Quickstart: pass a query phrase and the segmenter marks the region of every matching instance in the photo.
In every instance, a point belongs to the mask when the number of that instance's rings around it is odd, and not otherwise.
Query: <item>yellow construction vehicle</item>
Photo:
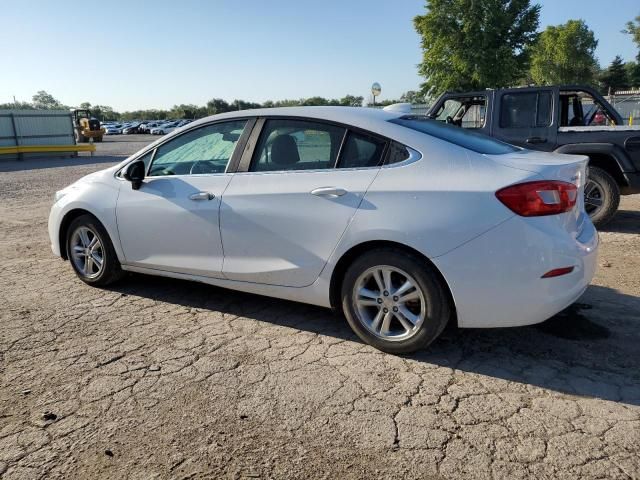
[[[92,138],[94,142],[101,142],[105,133],[105,129],[101,127],[100,121],[90,115],[90,111],[86,109],[74,109],[72,111],[76,142],[79,143],[86,143]]]

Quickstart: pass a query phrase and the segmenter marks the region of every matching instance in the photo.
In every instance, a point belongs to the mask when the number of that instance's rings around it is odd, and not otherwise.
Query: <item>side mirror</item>
[[[145,175],[145,166],[143,161],[136,161],[128,166],[123,173],[123,178],[131,182],[133,190],[138,190],[141,186],[143,182]]]

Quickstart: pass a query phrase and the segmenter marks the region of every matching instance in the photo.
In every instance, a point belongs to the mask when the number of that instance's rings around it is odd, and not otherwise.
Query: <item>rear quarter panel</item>
[[[391,165],[382,168],[370,187],[333,257],[334,260],[351,247],[367,241],[378,240],[394,241],[414,248],[430,258],[442,255],[500,224],[515,215],[496,199],[495,191],[507,185],[536,177],[535,173],[497,164],[487,157],[438,139],[420,142],[414,141],[412,146],[422,154],[422,158],[414,163]]]

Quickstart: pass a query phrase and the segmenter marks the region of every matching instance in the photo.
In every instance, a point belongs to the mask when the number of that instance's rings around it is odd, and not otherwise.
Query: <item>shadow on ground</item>
[[[598,230],[605,232],[626,233],[640,233],[640,211],[619,210],[611,222],[603,227]]]
[[[441,337],[428,348],[409,357],[412,360],[557,391],[562,393],[640,405],[640,356],[637,349],[640,344],[640,299],[601,286],[591,286],[580,302],[543,323],[535,326],[484,330],[448,328]],[[211,310],[352,341],[359,342],[343,318],[322,308],[233,291],[196,283],[135,274],[110,289],[125,295],[139,296],[198,309]]]

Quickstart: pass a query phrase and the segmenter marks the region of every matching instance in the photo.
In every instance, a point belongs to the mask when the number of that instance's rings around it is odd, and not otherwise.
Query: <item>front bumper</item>
[[[61,257],[62,255],[60,247],[59,235],[61,220],[62,222],[62,214],[61,209],[57,203],[54,203],[51,208],[48,223],[48,232],[51,245],[51,249],[55,256]]]
[[[431,259],[443,274],[453,294],[460,328],[484,328],[521,326],[539,323],[551,317],[576,301],[587,288],[595,273],[597,262],[598,234],[590,220],[584,222],[581,232],[576,236],[559,228],[550,228],[549,217],[525,219],[516,215],[483,235],[442,256]],[[552,278],[540,278],[549,270],[572,265],[575,269],[569,274]]]

